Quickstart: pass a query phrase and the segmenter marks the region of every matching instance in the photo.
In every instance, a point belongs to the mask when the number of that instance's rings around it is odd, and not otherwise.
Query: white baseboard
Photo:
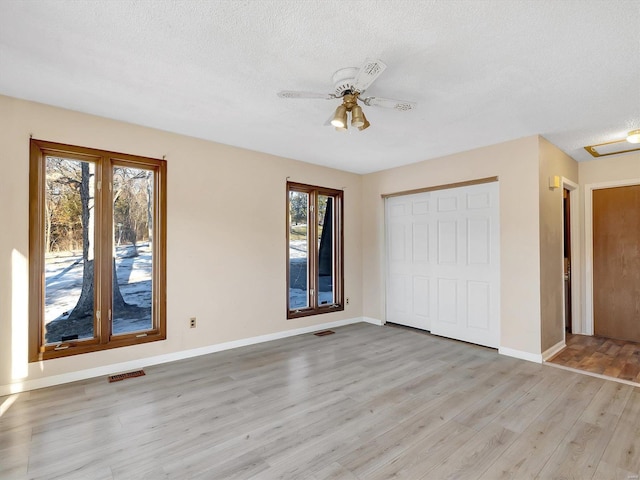
[[[381,326],[385,324],[386,323],[382,320],[377,319],[369,317],[362,317],[362,321],[368,323],[379,326]]]
[[[107,375],[111,375],[154,365],[166,363],[245,346],[251,345],[332,328],[363,322],[372,323],[376,325],[383,325],[378,321],[364,316],[342,320],[252,337],[193,349],[176,352],[124,362],[42,378],[22,381],[0,386],[0,396],[4,396],[31,390]]]
[[[559,342],[542,353],[542,357],[543,361],[547,361],[547,360],[555,355],[559,352],[566,347],[565,341],[564,340]]]
[[[498,352],[500,354],[536,363],[543,363],[543,359],[541,354],[534,354],[529,352],[521,351],[505,347],[499,347]]]

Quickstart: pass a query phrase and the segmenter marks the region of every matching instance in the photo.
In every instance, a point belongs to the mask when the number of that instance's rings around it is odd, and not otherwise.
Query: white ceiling
[[[0,94],[22,98],[358,173],[376,171],[539,133],[577,160],[591,159],[582,146],[620,138],[625,131],[640,127],[640,0],[240,0],[226,1],[112,0],[1,0],[0,5]],[[332,92],[331,74],[341,67],[358,66],[368,57],[382,59],[389,67],[366,94],[419,102],[416,110],[404,112],[376,107],[363,108],[372,125],[364,131],[337,132],[323,125],[340,100],[299,100],[277,98],[280,89]]]

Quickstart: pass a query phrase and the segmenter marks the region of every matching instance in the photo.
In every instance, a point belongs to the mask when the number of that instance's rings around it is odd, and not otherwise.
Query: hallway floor
[[[566,341],[567,347],[546,362],[633,382],[640,383],[640,343],[631,342],[600,337],[592,336],[567,334]]]

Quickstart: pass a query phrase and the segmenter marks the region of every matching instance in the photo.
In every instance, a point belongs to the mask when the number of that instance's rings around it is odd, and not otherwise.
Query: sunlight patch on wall
[[[11,349],[12,351],[12,380],[24,379],[28,374],[28,266],[25,256],[13,248],[12,255],[12,339]]]

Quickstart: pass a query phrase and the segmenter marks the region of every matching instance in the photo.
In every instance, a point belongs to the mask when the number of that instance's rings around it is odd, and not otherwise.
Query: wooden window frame
[[[287,249],[286,260],[286,269],[287,319],[292,319],[314,315],[329,313],[344,310],[344,192],[340,190],[287,181],[286,198],[286,245]],[[309,195],[309,206],[313,205],[314,209],[308,209],[307,238],[308,290],[313,289],[313,294],[309,296],[309,306],[297,309],[290,309],[290,211],[289,204],[291,191],[306,193]],[[319,294],[316,283],[318,278],[318,252],[319,248],[316,242],[318,225],[317,208],[319,194],[334,197],[333,218],[335,229],[333,237],[335,247],[333,261],[334,281],[334,303],[329,305],[318,305]]]
[[[32,362],[158,341],[166,339],[166,202],[167,166],[165,160],[156,159],[46,141],[30,139],[29,231],[29,361]],[[95,228],[100,234],[95,236],[94,268],[95,288],[94,298],[95,310],[108,311],[102,306],[111,305],[112,300],[111,281],[113,275],[112,250],[113,245],[112,232],[113,205],[111,192],[113,167],[119,166],[143,168],[154,172],[153,265],[152,272],[152,329],[114,335],[111,331],[111,320],[107,314],[94,315],[94,337],[90,339],[71,340],[57,344],[46,344],[44,338],[45,329],[44,324],[45,262],[44,233],[46,156],[57,156],[75,160],[94,162],[96,166],[95,180],[103,186],[95,191]]]

